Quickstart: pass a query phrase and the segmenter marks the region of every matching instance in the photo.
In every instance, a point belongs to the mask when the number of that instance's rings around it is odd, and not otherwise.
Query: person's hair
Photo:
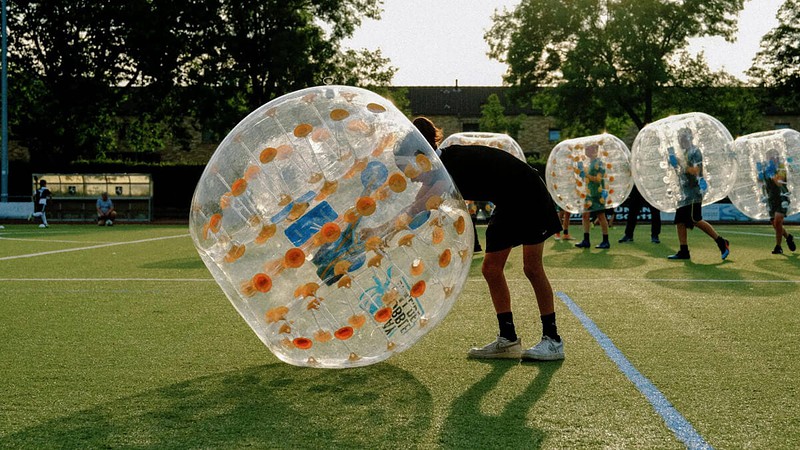
[[[436,127],[432,121],[425,117],[421,116],[414,119],[413,123],[425,138],[430,145],[436,150],[443,139],[443,134],[441,129]]]
[[[41,186],[45,186],[47,184],[46,180],[43,179],[39,181],[39,185]]]

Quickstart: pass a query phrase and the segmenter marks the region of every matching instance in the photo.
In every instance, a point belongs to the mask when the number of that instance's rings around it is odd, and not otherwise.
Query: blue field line
[[[579,320],[600,345],[603,350],[622,372],[636,387],[645,397],[679,440],[685,444],[688,449],[713,449],[694,428],[677,410],[649,379],[636,369],[624,355],[613,343],[582,310],[569,296],[562,292],[555,293]]]

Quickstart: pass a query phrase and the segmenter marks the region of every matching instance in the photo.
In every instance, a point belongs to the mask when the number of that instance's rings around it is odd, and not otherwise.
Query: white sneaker
[[[47,225],[43,224],[41,224],[40,223],[39,228],[47,228]]]
[[[468,352],[468,358],[489,359],[519,359],[522,352],[521,341],[519,338],[515,341],[511,341],[498,335],[497,338],[494,342],[490,343],[483,347],[477,348],[471,348]]]
[[[553,339],[547,336],[543,336],[541,341],[533,347],[522,352],[521,357],[522,360],[535,361],[545,361],[560,360],[564,359],[563,338],[561,342],[557,342]]]

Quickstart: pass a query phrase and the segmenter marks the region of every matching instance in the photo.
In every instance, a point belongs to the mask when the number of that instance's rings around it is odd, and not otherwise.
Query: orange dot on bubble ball
[[[338,224],[332,222],[328,222],[322,226],[320,232],[322,236],[325,243],[330,243],[335,242],[339,238],[341,234],[341,230]]]
[[[424,272],[424,262],[420,259],[416,259],[412,262],[410,272],[412,276],[418,276]]]
[[[382,323],[388,321],[391,316],[393,310],[389,307],[385,307],[380,309],[375,313],[374,317],[377,322]]]
[[[293,248],[288,250],[285,254],[284,261],[284,266],[291,268],[298,268],[302,266],[305,261],[305,254],[302,249],[298,248]]]
[[[362,327],[366,322],[366,317],[362,314],[358,314],[352,316],[348,318],[348,324],[352,326],[354,327],[352,328],[358,329]]]
[[[332,334],[329,332],[321,329],[314,332],[313,336],[315,340],[321,343],[329,342],[332,338]]]
[[[278,153],[278,149],[271,147],[263,149],[259,156],[260,163],[266,164],[274,160]]]
[[[615,178],[614,176],[610,176],[609,178],[609,182],[614,182]]]
[[[295,338],[292,342],[295,347],[302,350],[306,350],[311,348],[313,344],[313,343],[310,339],[303,337],[297,337],[299,338]]]
[[[209,230],[215,233],[219,231],[221,225],[222,215],[218,213],[213,215],[212,215],[209,220]]]
[[[353,328],[349,326],[345,326],[338,329],[334,332],[334,335],[337,339],[342,340],[346,340],[353,336],[354,332]]]
[[[367,105],[367,109],[371,112],[376,113],[382,113],[386,111],[386,108],[379,104],[375,103],[370,103]]]
[[[231,194],[234,196],[238,196],[245,192],[247,186],[247,182],[244,178],[239,178],[232,184],[231,189]]]
[[[374,213],[376,208],[375,200],[370,197],[360,197],[356,203],[356,208],[357,212],[363,216],[368,216]]]
[[[424,294],[424,293],[426,289],[426,284],[424,280],[419,281],[413,285],[410,292],[411,296],[417,298]]]
[[[263,273],[257,273],[252,279],[253,286],[260,292],[265,293],[271,290],[272,285],[272,281],[270,277]]]
[[[350,113],[346,110],[342,109],[333,109],[330,114],[330,118],[335,121],[339,121],[349,117]]]
[[[447,267],[450,263],[451,259],[451,250],[449,249],[445,249],[441,254],[439,257],[439,265],[442,269],[443,268]]]
[[[257,176],[261,171],[261,169],[259,166],[251,165],[249,166],[248,166],[244,173],[244,179],[247,180],[251,180]]]
[[[394,173],[389,177],[388,182],[390,189],[394,192],[398,193],[402,192],[406,189],[407,185],[406,177],[400,173]]]
[[[299,125],[294,129],[294,135],[299,138],[301,138],[305,137],[309,134],[310,134],[313,129],[313,128],[310,124],[304,123]]]
[[[455,221],[454,226],[457,233],[457,234],[461,235],[465,231],[466,225],[465,220],[463,216],[459,216],[459,218]]]

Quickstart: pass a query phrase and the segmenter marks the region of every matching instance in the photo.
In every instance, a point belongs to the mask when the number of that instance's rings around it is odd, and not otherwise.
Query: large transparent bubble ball
[[[750,218],[760,220],[769,218],[769,195],[772,190],[777,205],[787,209],[787,216],[800,212],[800,200],[795,197],[800,191],[800,132],[790,129],[780,129],[741,136],[734,141],[734,149],[736,153],[739,167],[736,179],[729,197],[734,206]]]
[[[617,207],[627,198],[633,187],[630,166],[630,150],[617,136],[605,133],[597,135],[566,140],[556,145],[549,155],[545,171],[545,181],[551,196],[560,208],[571,213],[580,213],[588,211],[595,211]]]
[[[726,197],[732,188],[736,175],[737,165],[732,136],[722,123],[705,113],[694,112],[685,114],[670,116],[647,125],[636,136],[631,151],[631,162],[634,181],[644,198],[656,208],[666,212],[673,212],[678,208],[695,202],[701,196],[703,205],[711,204]],[[686,170],[693,171],[700,170],[697,174],[688,174]]]
[[[410,121],[387,100],[367,90],[343,86],[327,86],[306,89],[277,98],[251,113],[232,130],[213,154],[196,188],[191,208],[190,231],[200,256],[234,306],[268,348],[282,361],[295,365],[332,368],[362,366],[378,362],[410,347],[444,318],[460,292],[470,268],[474,236],[464,202],[434,152]]]
[[[526,161],[524,153],[519,144],[509,135],[500,133],[480,132],[463,132],[452,134],[442,141],[438,148],[443,149],[452,145],[475,145],[486,146],[496,148],[507,152],[521,160]]]

